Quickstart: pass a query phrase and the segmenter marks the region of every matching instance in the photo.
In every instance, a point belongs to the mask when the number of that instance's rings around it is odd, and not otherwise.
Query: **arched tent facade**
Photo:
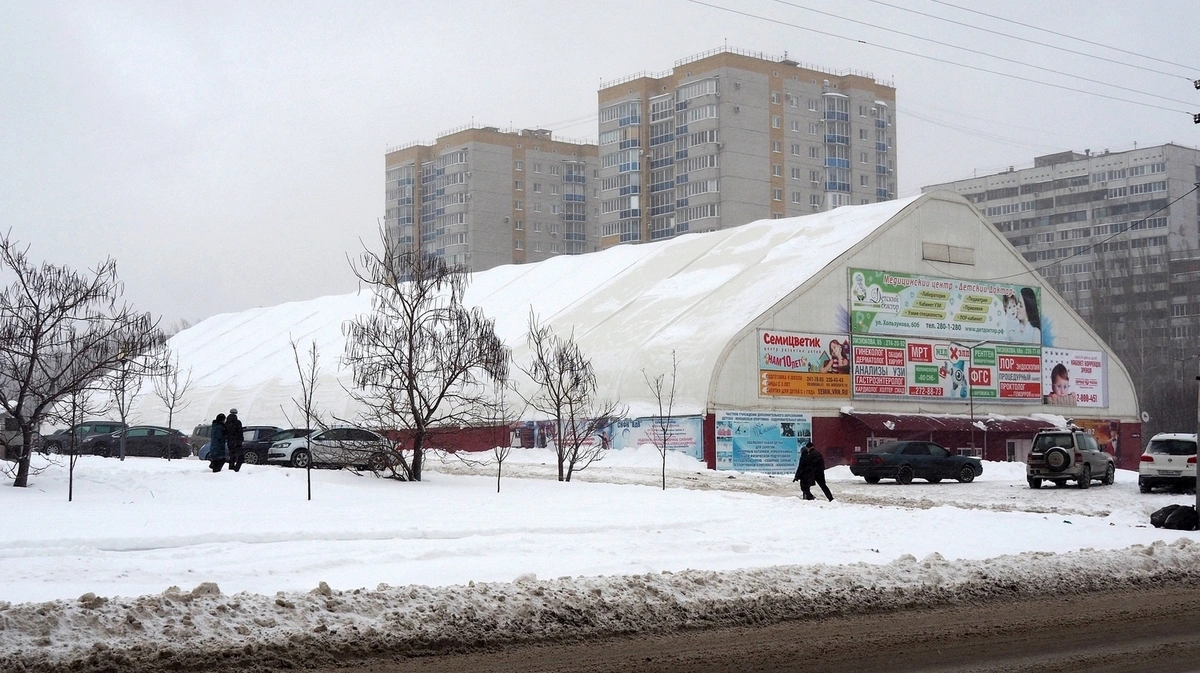
[[[572,333],[597,370],[601,396],[628,404],[629,418],[610,429],[609,441],[618,448],[644,442],[658,406],[644,379],[671,373],[672,352],[678,363],[672,446],[706,460],[713,467],[783,472],[794,468],[796,444],[808,438],[844,457],[877,441],[910,432],[991,458],[1019,457],[1033,431],[1066,415],[1113,436],[1114,449],[1138,439],[1137,406],[1130,378],[1112,353],[974,207],[957,195],[941,192],[898,201],[837,209],[800,218],[759,221],[735,228],[531,264],[500,267],[474,275],[466,298],[496,320],[497,330],[520,364],[528,359],[525,334],[531,312],[560,334]],[[369,308],[369,297],[360,293],[215,316],[173,337],[170,344],[195,380],[182,418],[198,423],[237,406],[244,422],[294,424],[298,379],[291,341],[303,350],[315,342],[321,354],[317,404],[338,418],[353,419],[356,413],[343,389],[350,385],[350,373],[340,366],[343,323]],[[1075,371],[1075,407],[1049,402],[1043,395],[1043,365],[1053,360],[1094,372]],[[1030,293],[1028,314],[1041,332],[1033,337],[1012,330],[1005,293],[1018,297]],[[846,359],[827,366],[831,340],[845,345]],[[140,416],[163,418],[161,406],[144,396]],[[976,376],[965,399],[953,378]],[[514,435],[536,436],[536,418]],[[892,308],[919,314],[884,320]],[[884,421],[870,414],[895,414],[907,422]],[[942,418],[937,432],[917,420]],[[920,306],[897,306],[919,294]],[[517,385],[528,386],[514,366]],[[1079,396],[1097,395],[1082,407]],[[968,347],[983,342],[972,359]]]

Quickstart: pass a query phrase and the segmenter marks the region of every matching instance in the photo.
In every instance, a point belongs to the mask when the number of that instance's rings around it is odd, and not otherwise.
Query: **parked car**
[[[133,456],[182,458],[190,456],[192,452],[189,438],[178,430],[155,426],[132,426],[124,430],[105,435],[93,435],[83,440],[80,444],[79,451],[105,457],[119,455],[122,434],[125,438],[125,456]]]
[[[274,438],[282,429],[275,426],[243,426],[243,448],[245,452],[244,462],[248,464],[262,464],[266,463],[267,454],[270,446],[275,442]]]
[[[1044,481],[1050,481],[1059,487],[1065,486],[1068,481],[1074,481],[1080,489],[1089,488],[1093,480],[1099,480],[1106,485],[1111,485],[1115,479],[1115,459],[1101,448],[1092,435],[1074,426],[1066,428],[1042,430],[1035,435],[1027,464],[1027,482],[1032,489],[1040,488]]]
[[[202,447],[208,443],[210,438],[211,423],[204,423],[196,426],[193,430],[190,437],[190,442],[193,447]],[[202,459],[207,459],[203,456],[198,456]]]
[[[932,483],[937,483],[944,479],[952,478],[964,483],[970,483],[983,472],[982,462],[976,458],[954,454],[944,447],[929,441],[897,441],[887,443],[871,448],[865,453],[855,454],[850,467],[852,474],[863,477],[868,483],[877,483],[884,478],[891,478],[902,484],[910,484],[915,477]]]
[[[1180,490],[1196,487],[1197,451],[1197,434],[1175,433],[1160,433],[1153,436],[1139,461],[1139,488],[1142,493],[1147,493],[1157,486],[1167,486]]]
[[[350,427],[336,427],[320,431],[313,435],[283,439],[272,444],[268,452],[267,459],[269,463],[281,463],[301,468],[311,466],[350,467],[380,471],[396,463],[397,456],[394,443],[380,435],[365,429]]]
[[[72,445],[78,447],[86,438],[98,435],[108,435],[126,428],[125,424],[114,421],[86,421],[41,437],[38,450],[47,453],[57,453],[70,452]],[[74,435],[74,443],[71,442]]]

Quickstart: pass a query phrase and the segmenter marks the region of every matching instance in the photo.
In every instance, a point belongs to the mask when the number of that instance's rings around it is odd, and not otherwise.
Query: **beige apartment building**
[[[385,231],[395,241],[480,271],[500,265],[540,261],[560,254],[579,254],[598,247],[588,239],[589,211],[594,199],[588,198],[597,174],[597,146],[592,143],[554,138],[550,131],[537,129],[511,130],[471,125],[445,132],[430,144],[413,143],[388,150],[385,156]]]
[[[862,73],[829,71],[788,59],[724,48],[678,61],[670,72],[641,73],[602,85],[599,94],[599,211],[596,226],[600,247],[664,239],[683,233],[724,229],[761,219],[797,216],[847,205],[895,199],[897,177],[895,87]]]

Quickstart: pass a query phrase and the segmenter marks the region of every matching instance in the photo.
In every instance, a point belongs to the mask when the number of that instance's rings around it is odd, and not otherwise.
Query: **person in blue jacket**
[[[210,435],[210,447],[208,455],[211,470],[215,473],[221,471],[225,464],[226,460],[226,434],[225,423],[226,417],[224,413],[219,413],[211,424]]]

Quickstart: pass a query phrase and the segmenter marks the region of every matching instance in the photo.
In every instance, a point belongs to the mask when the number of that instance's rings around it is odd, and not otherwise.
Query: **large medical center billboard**
[[[1043,348],[1040,287],[946,278],[868,269],[849,268],[851,395],[854,399],[885,398],[932,401],[978,398],[1027,403],[1039,401],[1056,406],[1107,406],[1107,363],[1104,352]]]

